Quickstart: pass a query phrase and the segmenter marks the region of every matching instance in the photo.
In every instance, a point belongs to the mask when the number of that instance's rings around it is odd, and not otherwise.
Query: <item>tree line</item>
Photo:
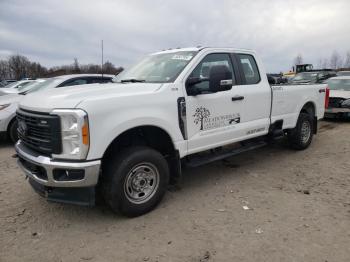
[[[332,69],[336,70],[345,69],[350,69],[350,51],[349,51],[344,55],[339,54],[337,51],[333,51],[333,52],[329,58],[325,57],[321,58],[318,59],[317,63],[314,67],[314,68],[321,69]],[[304,60],[302,54],[298,54],[294,59],[293,63],[295,63],[293,65],[303,64]]]
[[[74,57],[74,63],[66,65],[56,66],[49,68],[43,66],[39,63],[30,61],[27,57],[19,54],[11,55],[5,60],[0,60],[0,79],[12,79],[19,80],[25,78],[42,78],[53,77],[61,75],[70,74],[90,73],[101,74],[101,73],[108,74],[116,75],[123,71],[123,67],[117,67],[109,61],[105,62],[101,69],[101,65],[93,64],[79,64],[78,59]]]

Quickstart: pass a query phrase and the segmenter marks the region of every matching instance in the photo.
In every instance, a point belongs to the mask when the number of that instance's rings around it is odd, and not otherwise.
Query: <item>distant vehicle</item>
[[[21,88],[19,93],[25,94],[39,90],[39,89],[54,88],[69,86],[78,85],[88,84],[101,83],[107,83],[112,82],[112,79],[116,76],[112,75],[108,75],[104,74],[103,77],[99,74],[74,74],[70,75],[64,75],[51,78],[46,81],[45,84],[39,85],[33,88]]]
[[[322,83],[326,80],[337,75],[335,71],[330,71],[326,70],[324,71],[315,71],[298,73],[290,82],[292,84],[307,84]]]
[[[14,82],[18,82],[15,80],[2,80],[0,83],[0,88],[5,87],[10,84]]]
[[[313,69],[313,65],[311,64],[298,64],[300,65],[296,65],[296,73],[306,72],[314,70]]]
[[[338,71],[337,74],[337,76],[350,76],[350,71]]]
[[[337,118],[350,117],[350,76],[342,76],[338,77],[329,78],[326,82],[330,90],[329,102],[329,106],[325,111],[325,118]]]
[[[19,80],[21,81],[14,82],[0,89],[0,96],[3,96],[9,94],[18,92],[18,88],[24,87],[26,85],[34,81],[35,80]]]
[[[86,84],[101,83],[105,83],[112,82],[113,75],[105,75],[103,76],[95,74],[81,74],[79,75],[66,75],[52,78],[45,80],[40,80],[32,81],[32,83],[19,88],[18,87],[19,92],[10,94],[0,97],[0,133],[5,133],[12,142],[16,142],[18,138],[17,133],[17,127],[16,112],[18,104],[25,96],[26,94],[34,92],[51,88],[56,88],[63,87]]]
[[[288,82],[288,79],[282,75],[280,74],[267,74],[268,81],[271,85],[276,84],[283,84]]]
[[[20,92],[20,91],[25,89],[28,90],[31,88],[35,87],[41,83],[45,82],[47,80],[45,79],[38,79],[31,81],[23,86],[23,84],[18,86],[19,87],[13,88],[5,88],[1,90],[0,89],[0,94],[1,96],[1,91],[3,91],[3,95],[15,94]]]

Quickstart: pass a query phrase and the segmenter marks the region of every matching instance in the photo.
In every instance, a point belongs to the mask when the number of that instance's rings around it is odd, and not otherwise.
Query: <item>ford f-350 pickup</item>
[[[325,84],[269,86],[263,64],[254,51],[229,48],[208,48],[202,47],[167,50],[149,55],[134,66],[117,76],[112,84],[81,86],[33,93],[22,100],[17,111],[19,141],[16,145],[19,164],[34,189],[51,201],[91,205],[95,204],[95,192],[100,192],[113,210],[127,216],[137,216],[152,210],[161,200],[169,183],[176,183],[181,177],[181,165],[196,166],[227,157],[262,146],[273,138],[286,136],[292,148],[300,150],[308,148],[317,129],[317,120],[323,117],[328,91]]]

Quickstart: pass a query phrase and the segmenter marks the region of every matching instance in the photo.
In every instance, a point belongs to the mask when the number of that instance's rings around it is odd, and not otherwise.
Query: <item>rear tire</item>
[[[301,112],[299,116],[296,127],[290,131],[289,130],[288,137],[289,143],[291,147],[292,148],[298,150],[303,150],[307,148],[311,143],[313,136],[314,125],[313,122],[313,117],[309,114]]]
[[[18,129],[18,124],[17,120],[15,120],[11,122],[9,127],[8,130],[8,136],[11,142],[15,144],[18,140],[19,139],[18,136],[17,127]]]
[[[129,217],[133,217],[142,215],[154,209],[164,196],[169,182],[169,170],[167,162],[161,154],[155,150],[144,146],[136,146],[125,149],[119,152],[115,155],[110,156],[106,161],[104,172],[102,178],[102,193],[106,202],[110,206],[113,211]]]

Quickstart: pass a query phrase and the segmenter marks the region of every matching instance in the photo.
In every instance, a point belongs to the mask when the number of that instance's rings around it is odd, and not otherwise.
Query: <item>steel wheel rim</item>
[[[305,121],[302,123],[301,130],[301,140],[303,144],[307,143],[310,138],[311,134],[311,126],[309,121]]]
[[[144,203],[148,201],[153,197],[157,190],[159,186],[159,173],[157,168],[153,164],[149,163],[142,163],[133,167],[126,177],[124,185],[124,192],[127,199],[131,202],[135,204],[140,204]]]

